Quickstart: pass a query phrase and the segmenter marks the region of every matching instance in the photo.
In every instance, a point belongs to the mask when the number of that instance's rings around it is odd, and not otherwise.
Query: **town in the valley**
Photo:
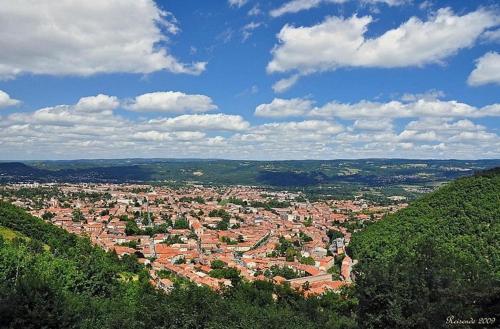
[[[349,256],[348,247],[352,233],[363,228],[368,223],[406,206],[403,198],[394,197],[391,205],[379,205],[359,197],[351,200],[325,200],[310,202],[300,192],[272,191],[261,188],[240,186],[220,187],[192,186],[174,187],[128,184],[62,184],[8,184],[1,188],[0,197],[28,210],[34,215],[74,234],[88,237],[93,243],[121,258],[136,261],[148,269],[153,283],[159,288],[168,291],[177,284],[181,285],[190,282],[217,290],[234,284],[234,280],[268,280],[278,284],[287,284],[306,295],[320,294],[347,286],[355,279],[351,270],[356,261]]]

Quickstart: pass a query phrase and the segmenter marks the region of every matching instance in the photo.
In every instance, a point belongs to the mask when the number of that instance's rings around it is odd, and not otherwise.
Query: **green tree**
[[[85,220],[85,218],[82,212],[79,208],[75,208],[72,212],[72,221],[76,222],[80,222]]]

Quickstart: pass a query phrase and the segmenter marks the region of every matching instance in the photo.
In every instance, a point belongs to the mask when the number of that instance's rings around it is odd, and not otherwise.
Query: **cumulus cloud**
[[[313,101],[306,99],[297,98],[291,99],[284,99],[276,98],[270,103],[266,104],[262,104],[256,107],[255,112],[255,116],[268,117],[282,117],[297,116],[301,116],[305,114],[311,110],[313,106]]]
[[[341,67],[373,67],[390,68],[416,66],[421,66],[432,63],[441,63],[448,57],[462,49],[472,46],[482,33],[489,28],[497,26],[500,22],[495,12],[484,9],[480,9],[461,16],[456,14],[449,8],[443,8],[433,13],[424,21],[416,17],[411,18],[396,28],[386,31],[380,36],[369,38],[365,37],[368,27],[373,20],[371,16],[353,16],[349,18],[335,17],[327,17],[323,22],[309,27],[285,25],[277,35],[279,41],[272,51],[272,59],[267,66],[268,73],[296,71],[302,74],[308,74],[320,71],[334,70]]]
[[[240,116],[224,114],[202,114],[182,115],[175,117],[146,120],[141,118],[133,119],[118,115],[114,110],[120,103],[116,97],[104,95],[84,97],[73,105],[59,105],[39,109],[33,112],[18,112],[2,117],[0,121],[0,154],[11,159],[15,157],[50,158],[113,157],[130,155],[153,156],[216,156],[219,152],[223,152],[226,141],[219,133],[226,133],[246,130],[251,125]]]
[[[81,98],[75,106],[76,111],[98,112],[105,111],[110,111],[116,109],[120,104],[117,97],[100,94],[99,95],[86,97]]]
[[[178,33],[179,29],[176,21],[172,14],[159,8],[153,0],[132,0],[114,1],[110,0],[62,1],[40,0],[27,4],[21,1],[4,1],[0,9],[0,79],[13,78],[24,73],[56,75],[70,75],[87,76],[100,73],[124,72],[131,73],[149,73],[161,70],[165,70],[175,73],[198,74],[204,71],[206,62],[198,62],[186,65],[176,59],[164,45],[169,40],[163,31],[172,35]]]
[[[395,101],[386,103],[364,102],[344,104],[332,103],[318,107],[309,99],[276,99],[260,107],[260,112],[271,118],[303,115],[295,121],[275,122],[271,121],[252,125],[241,116],[223,113],[183,114],[178,116],[149,119],[134,116],[126,117],[116,110],[122,102],[114,96],[100,95],[84,97],[72,104],[47,107],[31,112],[16,112],[0,117],[0,158],[101,158],[138,156],[145,157],[184,157],[254,159],[312,159],[378,157],[471,158],[500,157],[500,138],[492,129],[474,122],[475,118],[487,115],[500,117],[500,104],[494,104],[479,108],[455,101],[421,100],[406,102]],[[401,124],[400,117],[411,118],[410,122]],[[313,111],[324,111],[319,118]]]
[[[304,121],[292,122],[268,123],[260,126],[258,126],[255,130],[262,134],[276,134],[277,132],[285,134],[291,134],[295,135],[299,139],[303,137],[299,133],[311,133],[319,136],[327,134],[335,134],[340,132],[343,130],[343,126],[334,122],[329,121],[315,120],[308,120]]]
[[[175,91],[168,91],[164,92],[156,92],[144,94],[136,97],[133,101],[129,101],[126,105],[126,108],[133,111],[142,112],[154,112],[177,113],[181,113],[192,112],[190,113],[204,112],[217,109],[217,107],[213,102],[211,98],[205,95],[193,94],[187,94]]]
[[[15,106],[21,103],[19,102],[21,101],[11,98],[10,95],[5,92],[1,90],[0,91],[0,109],[2,108],[14,106]]]
[[[449,143],[460,142],[481,142],[498,140],[498,136],[493,133],[487,132],[484,126],[478,125],[469,120],[465,119],[454,121],[450,119],[433,119],[426,118],[408,123],[403,131],[396,136],[399,141],[414,141]]]
[[[445,96],[445,94],[443,91],[439,90],[432,89],[427,91],[423,93],[405,93],[401,96],[401,100],[406,102],[410,102],[415,101],[420,99],[429,100],[436,100]]]
[[[434,117],[432,118],[446,117],[469,118],[492,117],[500,116],[500,104],[496,103],[479,108],[471,105],[453,100],[446,101],[438,99],[442,93],[438,91],[431,91],[431,92],[419,94],[404,94],[405,101],[376,102],[364,100],[356,103],[342,103],[334,101],[329,102],[321,106],[315,106],[312,100],[304,98],[283,99],[279,98],[275,98],[272,102],[259,105],[255,111],[255,115],[260,116],[275,117],[298,116],[306,116],[328,118],[338,118],[352,120],[363,120],[357,124],[366,127],[369,122],[365,120],[385,120],[397,118]]]
[[[362,129],[348,130],[336,136],[336,142],[346,145],[352,150],[356,149],[359,153],[358,157],[365,157],[377,154],[376,149],[383,149],[385,155],[389,154],[402,157],[416,157],[449,158],[494,157],[500,150],[500,137],[494,133],[488,131],[484,126],[478,125],[467,119],[456,120],[449,118],[420,118],[409,123],[399,132],[391,130],[370,131],[366,132]]]
[[[183,115],[172,118],[153,119],[148,121],[148,124],[160,129],[179,130],[195,130],[199,129],[206,130],[231,131],[238,131],[247,129],[249,127],[249,123],[243,119],[240,115],[216,114],[201,114]]]
[[[285,159],[324,158],[328,153],[331,158],[334,154],[329,146],[336,135],[344,129],[342,125],[331,121],[305,120],[306,121],[274,122],[252,127],[244,133],[239,133],[234,135],[228,140],[228,144],[239,151],[239,157],[270,159]]]
[[[385,103],[367,101],[363,101],[352,104],[333,102],[328,103],[321,107],[314,108],[308,115],[323,117],[336,117],[346,119],[396,118],[427,117],[457,117],[468,118],[491,117],[500,116],[500,104],[494,104],[479,108],[463,103],[456,101],[448,101],[419,99],[417,101],[406,103],[398,101],[392,101]]]
[[[476,62],[476,66],[469,76],[467,81],[469,85],[473,86],[477,86],[487,84],[500,84],[500,54],[496,52],[490,52],[479,58]]]

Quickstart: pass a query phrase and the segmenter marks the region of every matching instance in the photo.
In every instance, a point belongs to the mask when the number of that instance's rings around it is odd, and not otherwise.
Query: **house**
[[[342,262],[341,269],[341,275],[344,279],[345,281],[350,282],[351,282],[351,277],[352,263],[352,259],[348,256],[346,255],[343,260]]]
[[[167,292],[170,292],[174,287],[174,285],[172,281],[167,278],[163,278],[158,281],[158,287],[162,289]]]

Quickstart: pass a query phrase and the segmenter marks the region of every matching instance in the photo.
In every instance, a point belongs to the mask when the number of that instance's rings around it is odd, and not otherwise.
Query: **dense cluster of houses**
[[[307,295],[324,293],[350,284],[353,278],[351,269],[355,263],[346,253],[352,231],[343,224],[352,221],[375,220],[406,205],[402,204],[386,207],[379,206],[360,200],[332,200],[310,203],[297,193],[267,191],[254,187],[226,187],[222,188],[195,186],[179,188],[155,187],[147,185],[115,184],[57,184],[56,188],[60,190],[63,197],[54,197],[44,200],[41,208],[34,209],[32,200],[20,198],[11,201],[29,210],[34,214],[72,233],[88,236],[92,242],[109,251],[116,252],[118,256],[133,255],[149,269],[153,282],[161,289],[170,290],[176,281],[187,280],[216,289],[233,284],[231,278],[215,274],[215,265],[235,269],[243,280],[271,280],[278,284],[289,284]],[[9,185],[12,190],[22,185]]]

